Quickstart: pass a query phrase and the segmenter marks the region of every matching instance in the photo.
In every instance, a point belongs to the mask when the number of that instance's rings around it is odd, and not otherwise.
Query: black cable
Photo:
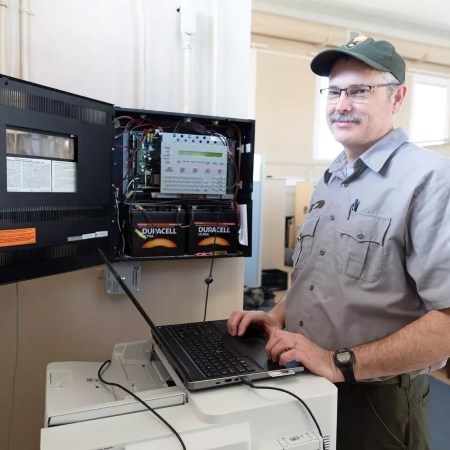
[[[215,229],[213,245],[212,250],[212,255],[211,259],[210,270],[208,276],[204,281],[207,284],[205,303],[203,321],[204,323],[206,320],[207,309],[209,294],[209,289],[210,285],[214,280],[212,275],[215,257],[215,250],[217,235],[217,229],[219,225],[219,217],[220,213],[218,209],[217,214],[217,216]]]
[[[324,438],[320,427],[315,417],[310,409],[303,399],[302,399],[292,392],[284,389],[268,386],[258,386],[254,384],[250,381],[248,377],[242,376],[240,378],[243,383],[250,387],[254,389],[261,389],[272,390],[282,392],[292,396],[302,404],[306,409],[313,420],[316,426],[320,436],[322,438],[323,450],[326,450]]]
[[[205,303],[203,321],[204,322],[206,321],[207,309],[208,302],[209,296],[209,289],[210,285],[214,280],[212,275],[215,256],[215,244],[217,233],[217,225],[216,227],[216,232],[215,234],[213,248],[211,260],[210,269],[208,276],[204,281],[207,285]]]
[[[104,367],[111,364],[111,360],[106,360],[98,370],[98,378],[102,383],[110,386],[114,386],[124,391],[130,395],[144,406],[151,412],[159,419],[172,431],[179,441],[183,449],[186,450],[186,447],[181,437],[177,431],[160,415],[151,407],[145,402],[132,392],[123,386],[119,384],[113,382],[109,382],[103,379],[101,373]]]

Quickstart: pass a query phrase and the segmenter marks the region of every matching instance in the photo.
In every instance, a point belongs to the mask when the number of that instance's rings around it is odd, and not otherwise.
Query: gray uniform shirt
[[[298,232],[297,243],[293,256],[294,268],[291,287],[287,294],[285,325],[288,331],[299,332],[325,349],[332,350],[342,347],[350,347],[386,337],[422,316],[429,310],[450,307],[450,164],[449,160],[408,142],[406,133],[400,128],[391,132],[355,161],[353,173],[347,178],[345,169],[347,162],[344,152],[332,163],[314,191],[309,211]],[[424,371],[443,366],[442,361]]]

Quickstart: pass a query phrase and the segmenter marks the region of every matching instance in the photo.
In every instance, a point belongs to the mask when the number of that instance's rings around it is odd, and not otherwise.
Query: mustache
[[[329,116],[330,123],[341,122],[353,122],[359,124],[363,121],[361,118],[355,114],[349,113],[351,114],[343,114],[337,112]]]

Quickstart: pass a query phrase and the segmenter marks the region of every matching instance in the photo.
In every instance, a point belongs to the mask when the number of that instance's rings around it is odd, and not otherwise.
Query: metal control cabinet
[[[253,167],[255,122],[250,120],[156,111],[117,108],[111,104],[6,76],[0,75],[0,229],[0,284],[75,270],[102,263],[97,249],[103,250],[111,259],[155,259],[251,256]],[[198,246],[188,246],[190,233],[197,222],[195,211],[206,207],[212,213],[203,225],[212,232],[208,245],[198,251]],[[229,246],[223,245],[223,223],[233,223]],[[177,245],[163,234],[175,232],[178,237]],[[227,222],[231,212],[235,220]]]

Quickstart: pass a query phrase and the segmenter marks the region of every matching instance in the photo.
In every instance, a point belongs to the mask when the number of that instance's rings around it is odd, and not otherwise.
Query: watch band
[[[353,369],[355,361],[355,356],[352,350],[348,348],[342,348],[335,351],[333,357],[334,362],[336,366],[340,369],[343,375],[346,382],[354,384],[356,382]]]

